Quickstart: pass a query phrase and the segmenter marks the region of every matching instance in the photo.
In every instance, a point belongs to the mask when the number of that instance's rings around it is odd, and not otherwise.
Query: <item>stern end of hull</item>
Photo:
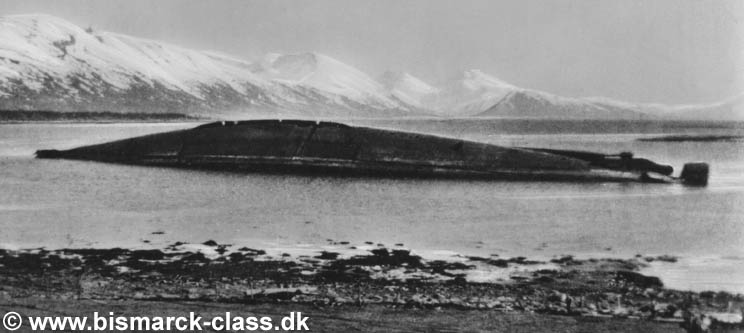
[[[687,163],[684,165],[679,178],[682,180],[683,184],[691,186],[707,186],[710,170],[708,163],[696,162],[693,163]]]

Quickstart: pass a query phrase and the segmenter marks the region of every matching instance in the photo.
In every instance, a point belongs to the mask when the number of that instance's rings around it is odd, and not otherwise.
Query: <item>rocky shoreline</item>
[[[406,249],[371,246],[358,255],[344,255],[333,252],[320,252],[314,255],[284,255],[273,257],[260,250],[207,241],[202,244],[175,243],[163,249],[120,249],[0,250],[0,300],[5,304],[21,300],[66,301],[199,302],[207,304],[289,304],[339,308],[366,307],[405,310],[415,309],[439,311],[490,311],[507,314],[521,313],[556,316],[610,318],[664,323],[687,327],[691,324],[742,330],[741,310],[744,305],[744,296],[720,292],[691,292],[666,289],[658,278],[639,274],[638,269],[651,260],[674,261],[673,257],[577,260],[569,255],[543,262],[526,258],[464,257],[457,260],[426,260]],[[500,277],[483,282],[478,277],[485,271]]]

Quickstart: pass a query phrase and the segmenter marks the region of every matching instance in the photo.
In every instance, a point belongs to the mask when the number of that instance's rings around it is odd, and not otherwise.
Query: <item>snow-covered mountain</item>
[[[269,55],[262,61],[255,63],[215,52],[196,51],[165,43],[113,33],[83,29],[67,21],[49,15],[15,15],[0,18],[0,108],[8,109],[148,111],[173,111],[193,113],[240,110],[269,110],[307,114],[372,116],[397,114],[413,108],[388,95],[383,86],[355,68],[323,55],[312,53],[296,55]]]
[[[67,110],[133,110],[156,111],[186,108],[207,108],[212,103],[225,103],[229,100],[250,104],[271,101],[260,89],[266,83],[237,62],[225,57],[189,50],[176,46],[113,33],[85,30],[66,21],[48,15],[19,15],[0,18],[0,102],[3,108]]]
[[[47,14],[0,16],[0,110],[112,111],[123,112],[175,112],[217,117],[244,117],[257,114],[271,115],[378,117],[420,115],[425,114],[446,117],[497,117],[635,119],[651,117],[679,119],[744,120],[744,95],[715,104],[674,106],[629,103],[603,98],[570,98],[518,87],[478,70],[470,70],[436,88],[406,72],[387,72],[378,80],[351,66],[328,56],[316,53],[288,54],[269,54],[256,61],[249,61],[218,52],[193,50],[166,43],[114,33],[83,28]]]

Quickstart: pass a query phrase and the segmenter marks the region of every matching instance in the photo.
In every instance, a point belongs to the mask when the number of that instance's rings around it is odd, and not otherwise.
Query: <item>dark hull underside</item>
[[[252,121],[210,123],[192,129],[156,134],[66,150],[41,150],[36,153],[39,158],[57,158],[87,160],[126,164],[266,172],[315,173],[334,175],[367,175],[393,177],[435,177],[519,180],[612,181],[616,182],[651,181],[644,171],[631,168],[611,168],[591,160],[567,154],[523,148],[510,148],[430,135],[351,126],[336,123],[290,120],[258,120]]]

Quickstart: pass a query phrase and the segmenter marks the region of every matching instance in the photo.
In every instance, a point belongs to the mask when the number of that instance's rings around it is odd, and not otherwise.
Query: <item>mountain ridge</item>
[[[518,87],[478,70],[465,71],[458,77],[437,87],[405,72],[387,72],[377,79],[332,57],[314,52],[291,54],[270,53],[255,62],[217,51],[198,51],[167,43],[110,32],[82,28],[60,18],[43,14],[0,16],[0,109],[76,111],[155,112],[181,112],[194,115],[241,116],[258,114],[307,116],[376,117],[429,115],[444,117],[516,117],[602,119],[636,119],[659,118],[684,119],[744,120],[744,93],[721,102],[704,105],[678,105],[636,104],[605,98],[574,98]]]

